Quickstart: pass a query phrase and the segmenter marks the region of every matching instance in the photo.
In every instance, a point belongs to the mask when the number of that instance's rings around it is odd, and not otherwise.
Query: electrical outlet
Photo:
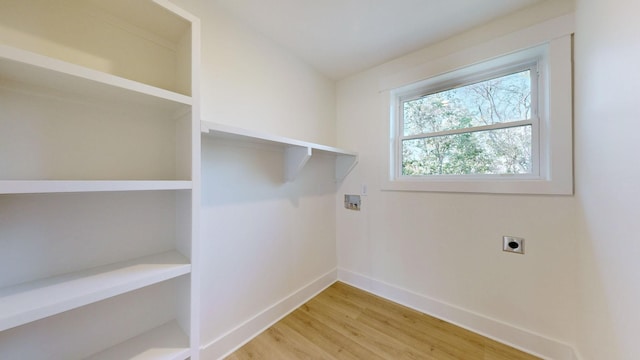
[[[524,254],[524,251],[525,239],[511,236],[503,236],[503,251],[508,252],[509,252],[520,254]]]

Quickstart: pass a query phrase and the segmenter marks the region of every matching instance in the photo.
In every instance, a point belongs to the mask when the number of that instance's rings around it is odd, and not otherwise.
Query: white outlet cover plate
[[[522,254],[524,254],[524,238],[515,237],[511,236],[503,236],[503,251],[508,252]],[[512,246],[513,243],[517,244],[517,246]]]

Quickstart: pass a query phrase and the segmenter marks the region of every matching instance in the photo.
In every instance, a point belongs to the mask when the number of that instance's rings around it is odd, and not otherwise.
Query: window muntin
[[[507,68],[499,72],[493,72],[473,81],[459,81],[457,86],[444,86],[424,88],[398,97],[399,127],[397,168],[398,176],[424,176],[451,175],[455,176],[472,175],[484,176],[499,175],[529,176],[538,174],[537,139],[538,124],[537,115],[537,63]]]

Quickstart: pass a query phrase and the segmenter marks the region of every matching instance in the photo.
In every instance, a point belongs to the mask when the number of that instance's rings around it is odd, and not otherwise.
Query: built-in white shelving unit
[[[200,143],[199,98],[199,20],[166,0],[59,0],[37,1],[10,0],[3,2],[0,21],[0,358],[198,359],[197,279]]]
[[[358,162],[358,154],[353,152],[337,148],[269,134],[259,132],[215,123],[207,121],[201,121],[201,128],[202,133],[216,138],[239,142],[247,142],[269,146],[282,148],[284,152],[284,178],[287,182],[295,180],[299,173],[311,157],[314,152],[318,152],[328,154],[335,156],[335,180],[339,181],[345,178]]]

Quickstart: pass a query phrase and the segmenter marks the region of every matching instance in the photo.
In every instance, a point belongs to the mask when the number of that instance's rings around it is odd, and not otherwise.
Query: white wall
[[[255,317],[336,268],[335,225],[335,182],[332,175],[333,163],[331,158],[313,157],[293,183],[283,183],[283,155],[280,151],[233,144],[203,138],[203,177],[201,257],[202,269],[202,343],[212,347],[204,354],[220,355],[226,350],[222,344],[233,343],[233,339],[243,341],[256,334],[250,332],[246,333],[247,338],[233,333],[244,333],[244,329],[236,329],[246,321],[262,321]],[[301,304],[295,303],[284,311],[289,311]]]
[[[591,0],[577,0],[575,134],[576,156],[576,193],[579,204],[580,242],[581,306],[579,316],[579,348],[584,359],[640,359],[640,345],[638,338],[640,331],[640,237],[637,230],[640,198],[640,169],[638,165],[638,143],[640,129],[637,85],[640,81],[640,73],[637,69],[640,58],[640,24],[637,19],[640,5],[637,1],[627,0],[595,1]]]
[[[203,137],[202,150],[201,265],[201,342],[203,359],[215,359],[247,340],[270,321],[294,308],[328,279],[335,279],[336,258],[335,237],[335,185],[331,159],[314,156],[293,183],[283,183],[283,150],[258,148]],[[204,120],[330,145],[335,143],[335,84],[283,49],[227,15],[210,0],[175,0],[176,4],[197,15],[202,20],[202,112]]]
[[[319,238],[330,238],[334,224],[327,206],[337,206],[338,263],[346,273],[358,274],[500,322],[570,344],[576,339],[583,359],[639,359],[638,347],[640,290],[636,265],[640,246],[631,223],[637,218],[639,171],[633,157],[637,129],[634,86],[640,79],[634,69],[640,58],[636,35],[640,26],[635,19],[639,5],[630,0],[597,1],[577,0],[575,153],[576,157],[576,197],[507,196],[380,192],[380,167],[386,152],[386,96],[376,93],[381,79],[396,72],[438,58],[572,10],[571,1],[549,1],[339,82],[337,144],[360,152],[362,161],[341,187],[337,200],[328,198],[329,185],[321,182],[320,190],[309,185],[327,164],[320,158],[295,185],[281,185],[277,180],[281,164],[276,152],[259,153],[248,147],[239,152],[205,139],[204,208],[205,245],[203,253],[207,271],[204,277],[203,343],[210,341],[334,265],[331,242]],[[178,4],[203,18],[203,115],[208,120],[331,144],[335,141],[333,84],[277,46],[239,25],[211,5],[199,0],[177,0]],[[503,233],[527,238],[527,255],[520,257],[501,253],[499,241]],[[353,212],[340,208],[341,194],[358,192],[362,183],[368,184],[369,196],[363,198],[363,212]],[[290,217],[296,225],[288,231],[291,222],[274,215],[276,211]],[[296,242],[298,235],[310,236],[318,242]],[[213,185],[229,190],[223,195],[214,196]],[[233,164],[223,164],[229,158],[236,160]],[[579,243],[579,257],[573,252]],[[251,271],[258,267],[267,271]]]
[[[361,162],[344,183],[336,198],[331,194],[333,185],[323,180],[330,163],[325,159],[314,159],[295,184],[279,183],[281,162],[277,152],[237,147],[204,140],[203,238],[203,341],[204,345],[336,266],[332,231],[338,230],[338,264],[346,274],[355,274],[476,315],[558,341],[577,344],[583,359],[640,359],[636,336],[640,333],[640,288],[636,267],[640,244],[631,224],[637,217],[639,171],[634,157],[638,129],[634,85],[639,81],[635,66],[640,60],[637,36],[640,28],[635,18],[640,6],[631,0],[596,1],[577,0],[575,153],[576,157],[576,197],[473,195],[380,192],[382,160],[386,155],[387,95],[378,93],[379,81],[390,75],[573,10],[571,1],[549,1],[339,82],[337,96],[338,126],[333,121],[336,110],[333,84],[281,48],[235,22],[210,3],[200,0],[176,0],[177,4],[199,15],[203,21],[203,117],[207,120],[279,134],[353,149],[361,153]],[[527,238],[527,255],[520,257],[500,252],[500,237],[506,233]],[[341,209],[340,202],[343,193],[357,193],[365,182],[370,192],[364,199],[361,213]],[[332,217],[337,207],[337,226]]]
[[[283,48],[257,33],[247,26],[239,23],[215,5],[215,1],[197,0],[174,0],[176,4],[197,15],[202,20],[202,116],[204,120],[267,132],[312,142],[333,145],[335,141],[335,84]]]
[[[442,316],[466,326],[551,357],[568,356],[571,350],[563,343],[573,343],[575,337],[576,271],[575,198],[568,196],[534,196],[393,192],[381,191],[381,182],[384,177],[388,145],[389,107],[389,92],[380,90],[380,83],[400,72],[543,21],[573,11],[572,3],[556,1],[542,4],[367,71],[338,82],[338,145],[360,152],[360,163],[339,190],[338,199],[345,193],[359,193],[361,184],[368,184],[369,195],[364,198],[361,213],[338,209],[338,262],[341,278],[352,280],[383,295],[403,294],[408,298],[414,295],[433,305],[432,309]],[[526,238],[526,255],[522,256],[501,252],[502,235],[520,236]],[[542,345],[510,335],[520,328],[541,342],[548,337],[553,341]],[[495,331],[500,324],[509,326]]]

